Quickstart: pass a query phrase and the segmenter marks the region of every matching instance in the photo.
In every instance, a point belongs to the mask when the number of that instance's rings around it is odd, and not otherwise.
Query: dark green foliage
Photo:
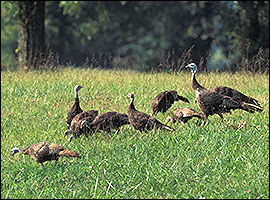
[[[71,62],[76,66],[114,68],[131,68],[141,70],[161,70],[170,72],[177,71],[183,63],[191,61],[195,62],[200,66],[200,70],[226,69],[234,71],[242,69],[252,71],[268,71],[269,67],[269,1],[250,1],[246,2],[228,1],[194,1],[190,2],[180,1],[158,1],[154,2],[144,1],[57,1],[46,1],[45,29],[46,33],[46,45],[56,57],[57,62],[64,63]],[[8,2],[1,2],[1,31],[5,32],[10,29],[11,33],[1,37],[1,51],[5,55],[2,64],[8,63],[7,55],[11,52],[10,44],[12,44],[13,52],[16,48],[18,26],[14,27],[17,21],[9,16],[17,12],[8,12],[16,9],[16,4]],[[183,56],[184,52],[193,47],[188,57]]]

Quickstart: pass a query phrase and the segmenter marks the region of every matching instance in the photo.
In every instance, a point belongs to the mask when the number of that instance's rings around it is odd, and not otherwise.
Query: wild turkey
[[[189,100],[186,98],[178,95],[177,92],[178,91],[165,91],[158,94],[158,95],[154,97],[151,103],[152,111],[152,116],[155,116],[158,112],[162,112],[163,113],[167,111],[172,105],[175,101],[181,100],[187,103],[189,103]]]
[[[87,120],[82,120],[81,123],[81,128],[83,129],[83,133],[87,136],[92,134],[95,132],[100,131],[104,131],[110,134],[113,129],[117,131],[115,132],[118,132],[121,126],[125,125],[130,124],[129,120],[128,119],[128,115],[122,113],[116,112],[106,112],[97,116],[91,123]],[[69,139],[69,141],[72,141],[73,138],[78,136],[76,135],[72,135]]]
[[[174,117],[169,117],[168,116],[167,121],[172,121],[174,123],[178,121],[180,121],[184,123],[186,123],[191,119],[194,117],[196,117],[200,119],[204,119],[204,115],[203,114],[196,111],[192,109],[188,108],[177,108],[172,112],[173,116]]]
[[[174,129],[164,124],[163,124],[152,116],[149,115],[145,113],[141,112],[137,110],[136,109],[133,102],[134,102],[134,95],[130,93],[128,96],[131,100],[130,104],[128,108],[128,117],[131,124],[135,129],[140,131],[142,133],[143,131],[155,129],[166,129],[171,131],[174,130]]]
[[[68,128],[70,128],[71,122],[74,117],[78,114],[83,112],[83,111],[80,106],[79,103],[78,91],[83,87],[79,85],[76,85],[74,89],[75,95],[75,100],[71,108],[68,112],[67,116],[66,117],[66,123],[68,124]]]
[[[41,143],[34,144],[28,147],[23,150],[20,150],[20,149],[16,147],[11,150],[13,155],[20,152],[26,155],[30,155],[35,161],[39,163],[41,167],[44,167],[43,162],[54,160],[55,160],[55,164],[56,164],[60,156],[73,157],[81,158],[81,155],[74,151],[65,149],[65,148],[60,146],[56,144],[45,142],[39,142]]]
[[[86,120],[87,121],[90,123],[98,116],[98,111],[96,110],[89,110],[78,114],[72,119],[70,129],[66,130],[64,136],[66,136],[71,133],[71,134],[76,136],[77,137],[82,134],[86,132],[87,131],[86,129],[82,127],[82,122]]]
[[[243,102],[251,104],[253,104],[262,108],[258,100],[255,99],[251,97],[249,97],[238,91],[232,88],[231,88],[224,86],[219,86],[212,89],[210,90],[213,91],[214,91],[222,95],[228,96],[239,102]]]
[[[240,109],[244,110],[248,112],[252,112],[257,111],[261,112],[262,110],[261,108],[255,105],[243,102],[239,102],[234,100],[230,97],[229,96],[225,96],[214,91],[207,90],[207,89],[200,85],[197,81],[195,77],[195,75],[197,71],[197,67],[195,63],[192,63],[188,65],[184,68],[188,68],[193,72],[192,75],[192,88],[194,89],[195,93],[195,97],[198,104],[200,108],[203,112],[205,116],[203,125],[210,114],[211,115],[218,114],[223,121],[223,118],[222,113],[232,112],[231,111],[231,110]]]

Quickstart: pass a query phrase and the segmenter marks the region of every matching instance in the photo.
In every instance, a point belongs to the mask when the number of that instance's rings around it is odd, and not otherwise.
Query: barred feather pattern
[[[50,161],[55,160],[55,162],[57,162],[60,156],[73,157],[81,158],[81,155],[74,151],[68,150],[63,147],[53,143],[45,142],[38,142],[40,143],[33,144],[22,150],[21,150],[18,148],[13,148],[12,150],[12,154],[14,154],[20,152],[26,155],[28,155],[32,157],[35,161],[39,163],[41,167],[43,167],[43,163],[47,161]]]

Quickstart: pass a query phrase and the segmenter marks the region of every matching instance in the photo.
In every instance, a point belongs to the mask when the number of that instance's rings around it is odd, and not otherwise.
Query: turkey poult
[[[71,122],[74,117],[78,114],[83,112],[83,111],[80,106],[79,103],[78,91],[83,87],[79,85],[76,85],[74,89],[75,95],[75,100],[71,108],[68,112],[67,116],[66,117],[66,123],[68,124],[68,128],[70,128]]]
[[[55,164],[56,164],[60,156],[73,157],[81,158],[81,155],[74,151],[65,149],[65,148],[60,146],[56,144],[45,142],[41,142],[32,145],[28,147],[23,150],[20,150],[20,149],[16,147],[11,150],[13,155],[20,152],[26,155],[28,155],[32,157],[35,161],[39,163],[41,167],[44,167],[43,162],[54,160],[55,160]]]
[[[167,119],[166,119],[168,122],[171,121],[174,123],[178,121],[180,121],[184,123],[186,123],[191,119],[194,117],[201,119],[204,119],[204,115],[203,114],[196,111],[192,109],[188,108],[176,108],[172,113],[173,117],[167,117]]]
[[[222,115],[222,113],[226,113],[231,111],[232,110],[240,109],[249,112],[254,113],[252,112],[257,111],[261,112],[262,110],[260,107],[253,104],[242,102],[235,101],[233,98],[218,93],[214,91],[211,91],[205,88],[198,83],[195,77],[195,75],[197,71],[197,67],[195,63],[192,63],[188,65],[184,68],[189,68],[192,72],[192,88],[194,89],[196,102],[197,102],[200,108],[203,112],[205,117],[204,118],[204,123],[202,124],[205,124],[207,117],[210,115],[218,114],[222,120],[224,119]]]
[[[83,128],[82,123],[84,121],[86,121],[90,123],[94,121],[94,120],[98,115],[98,111],[96,110],[89,110],[78,114],[73,118],[71,122],[70,129],[66,130],[64,136],[68,136],[66,135],[71,134],[75,136],[75,137],[79,137],[81,134],[85,134],[87,131],[87,129],[85,128]]]
[[[130,123],[135,129],[140,131],[142,133],[143,131],[155,129],[165,129],[170,131],[174,130],[174,129],[167,125],[163,124],[152,116],[149,115],[145,113],[141,112],[137,110],[136,109],[133,102],[134,102],[134,96],[131,92],[127,97],[128,97],[132,100],[131,101],[128,108],[128,116]]]
[[[99,115],[90,123],[89,121],[85,120],[81,120],[81,124],[80,124],[86,137],[89,135],[93,134],[95,132],[100,131],[104,131],[111,134],[112,130],[116,130],[117,133],[119,131],[121,126],[130,124],[129,120],[128,119],[128,115],[122,113],[116,112],[106,112]],[[69,141],[72,141],[73,138],[78,136],[76,135],[72,135],[69,139]]]
[[[165,91],[160,93],[155,97],[153,99],[151,103],[152,111],[152,116],[155,116],[158,112],[162,112],[163,113],[167,111],[173,104],[176,101],[181,100],[187,103],[189,103],[189,100],[186,98],[178,95],[177,93],[178,92],[173,90],[171,91]]]
[[[216,92],[222,95],[228,96],[239,102],[244,102],[246,103],[253,104],[262,108],[258,100],[255,99],[251,97],[249,97],[240,92],[235,89],[229,87],[223,86],[218,86],[210,90]]]

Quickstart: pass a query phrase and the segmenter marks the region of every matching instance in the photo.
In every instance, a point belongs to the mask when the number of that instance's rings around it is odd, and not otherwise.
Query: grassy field
[[[134,103],[136,108],[147,113],[151,112],[150,102],[155,95],[162,91],[176,89],[179,94],[188,98],[191,103],[176,102],[168,112],[164,114],[159,113],[156,118],[163,122],[176,107],[187,107],[199,110],[198,106],[194,103],[194,93],[191,86],[191,72],[182,72],[176,75],[171,75],[163,73],[141,73],[133,71],[76,69],[67,68],[54,71],[21,73],[23,72],[1,72],[1,198],[144,198],[241,198],[246,199],[269,198],[269,76],[264,74],[253,75],[224,73],[220,74],[209,74],[197,73],[197,81],[208,88],[220,85],[225,85],[239,90],[245,94],[258,99],[264,108],[263,112],[253,114],[238,110],[224,116],[226,120],[223,124],[218,115],[208,117],[208,124],[204,127],[200,127],[201,121],[193,119],[185,125],[180,123],[168,124],[175,128],[176,132],[158,131],[151,131],[142,135],[131,126],[124,126],[119,133],[109,137],[108,144],[101,133],[88,138],[82,137],[75,139],[70,143],[63,136],[66,129],[65,117],[74,100],[73,87],[78,84],[83,86],[79,93],[82,110],[96,109],[100,112],[115,111],[127,113],[129,100],[126,96],[130,92],[134,93],[135,97]],[[15,147],[24,148],[30,145],[42,141],[55,143],[76,151],[82,155],[82,159],[61,158],[56,166],[54,162],[45,162],[43,170],[31,157],[21,154],[11,155],[11,149]]]

